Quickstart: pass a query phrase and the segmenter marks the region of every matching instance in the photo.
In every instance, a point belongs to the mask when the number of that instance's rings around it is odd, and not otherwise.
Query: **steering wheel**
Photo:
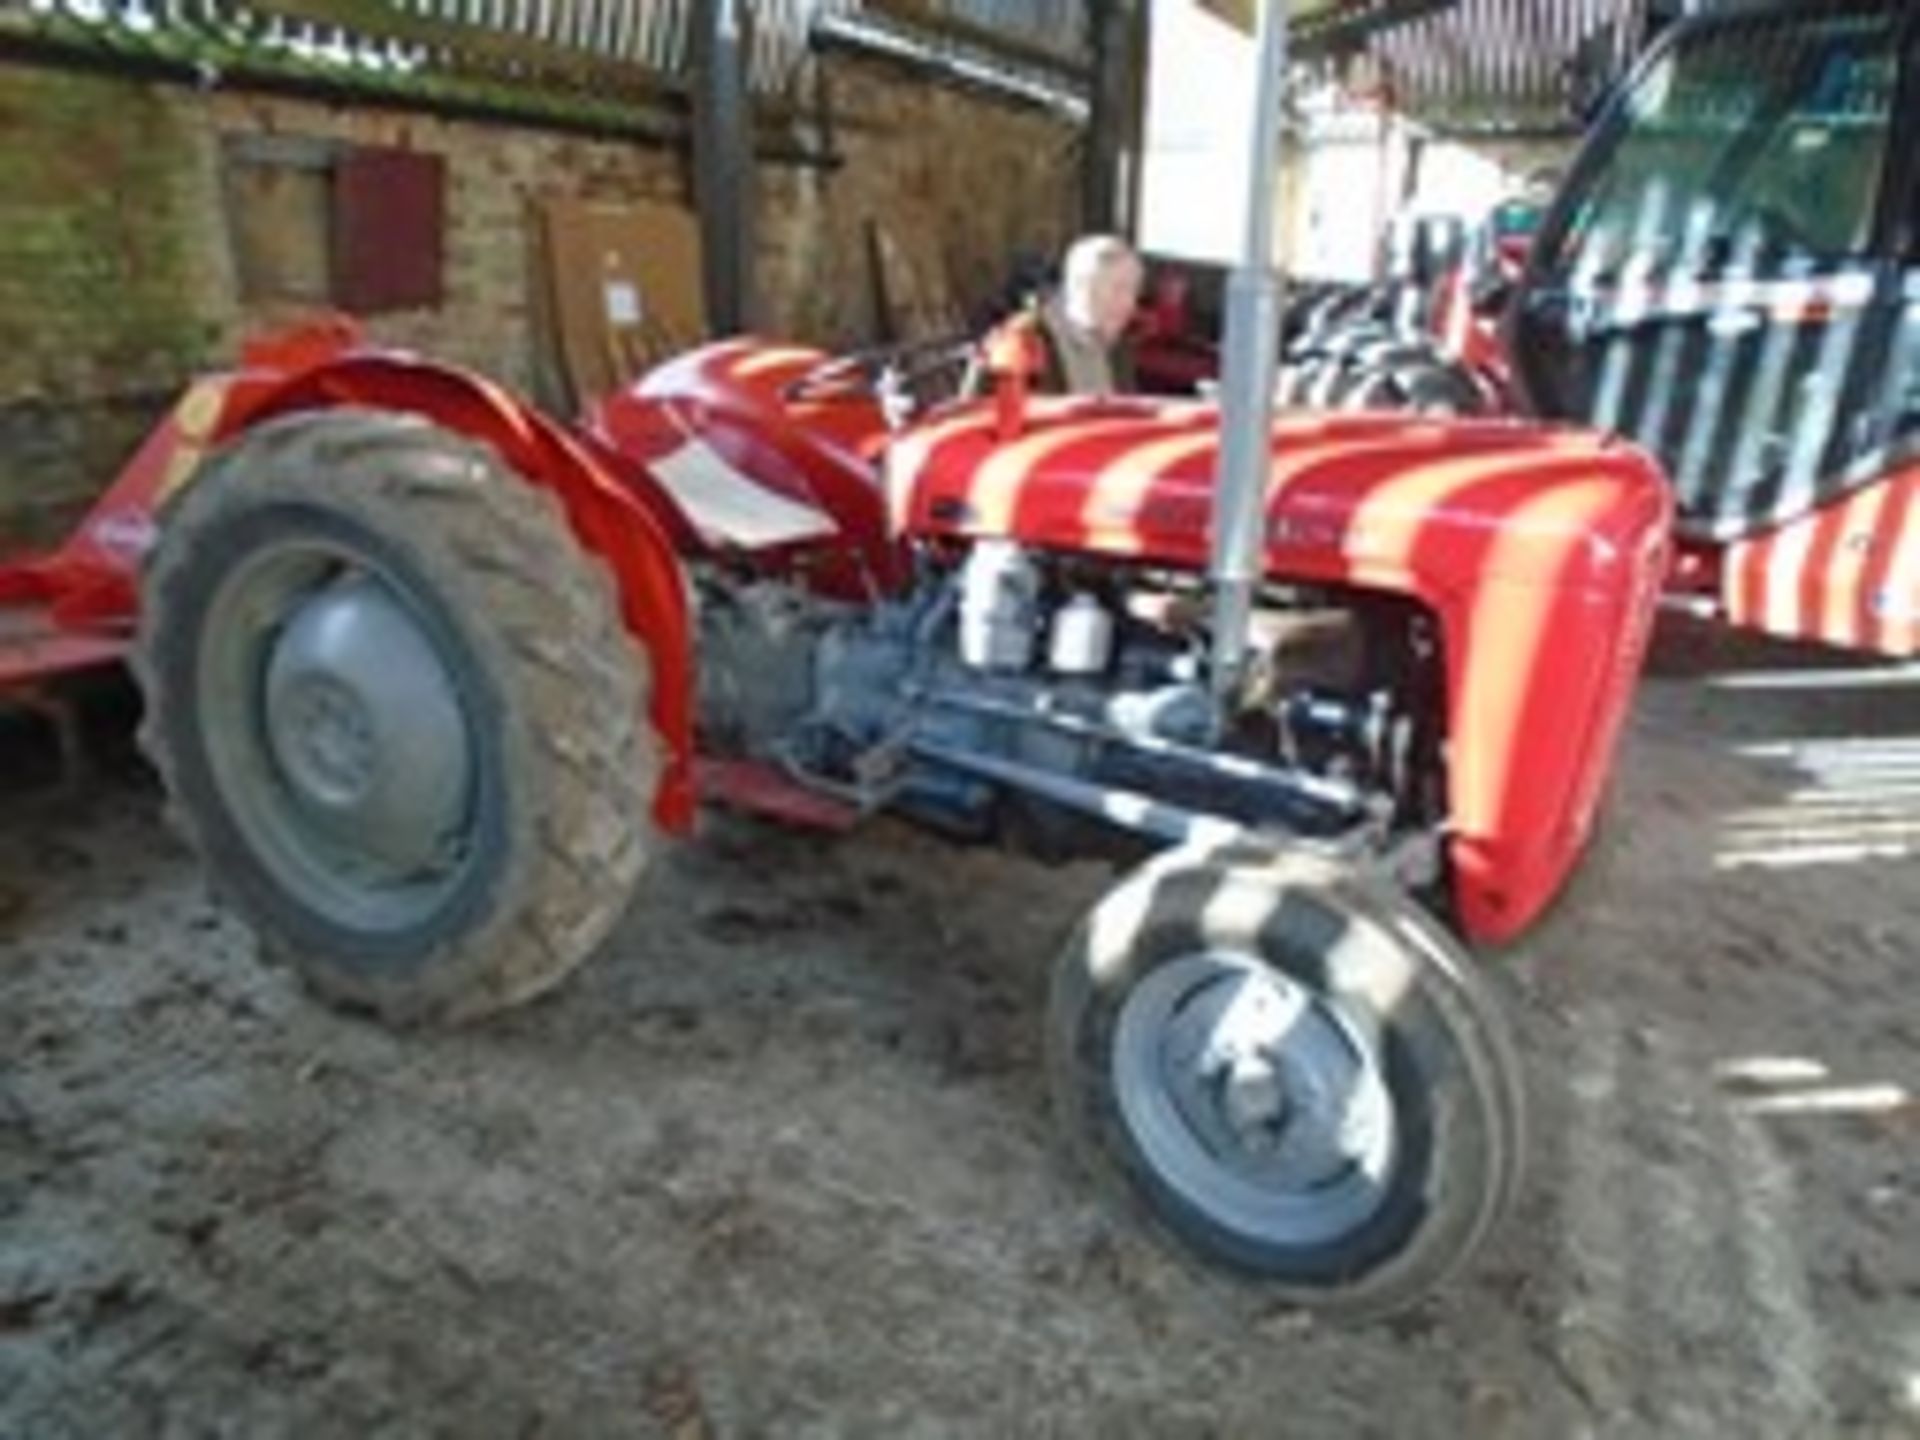
[[[816,403],[885,399],[963,361],[973,348],[971,337],[944,337],[868,347],[827,359],[789,383],[781,393],[788,403]]]
[[[830,358],[811,368],[783,388],[782,395],[786,401],[796,403],[819,403],[873,398],[888,357],[894,347],[873,347]]]

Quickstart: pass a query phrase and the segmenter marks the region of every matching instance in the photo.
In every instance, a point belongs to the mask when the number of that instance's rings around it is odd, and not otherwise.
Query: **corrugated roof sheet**
[[[0,16],[11,12],[16,31],[51,23],[70,35],[95,27],[103,36],[192,45],[210,42],[358,72],[483,74],[487,79],[614,96],[646,82],[682,83],[690,66],[694,0],[251,0],[0,0]],[[963,54],[987,66],[1051,72],[1054,85],[1086,64],[1089,46],[1087,0],[742,0],[750,20],[750,83],[763,95],[790,91],[809,67],[816,24],[837,17],[872,19],[936,51]]]
[[[1575,125],[1582,71],[1598,79],[1617,74],[1643,43],[1650,18],[1650,0],[1461,0],[1449,8],[1374,35],[1368,42],[1398,107],[1444,127],[1489,128]]]

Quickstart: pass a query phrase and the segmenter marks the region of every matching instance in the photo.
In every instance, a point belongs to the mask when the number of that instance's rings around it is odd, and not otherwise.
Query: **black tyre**
[[[1324,355],[1317,358],[1307,369],[1302,378],[1302,393],[1301,402],[1306,408],[1323,411],[1337,408],[1338,398],[1348,380],[1348,367],[1344,360],[1336,356]]]
[[[1394,383],[1400,399],[1400,407],[1420,414],[1448,417],[1475,417],[1485,414],[1488,407],[1480,391],[1469,374],[1452,364],[1437,360],[1430,363],[1410,366],[1396,374]]]
[[[1470,377],[1443,359],[1410,347],[1375,354],[1351,365],[1331,393],[1328,402],[1345,411],[1404,412],[1447,417],[1467,417],[1481,414],[1485,408]]]
[[[1494,1000],[1456,943],[1409,900],[1381,881],[1313,854],[1241,848],[1163,856],[1123,882],[1092,911],[1064,952],[1054,977],[1049,1016],[1049,1069],[1056,1107],[1070,1146],[1124,1209],[1248,1300],[1298,1306],[1341,1320],[1367,1319],[1412,1305],[1467,1264],[1514,1199],[1523,1142],[1522,1072]]]
[[[1377,394],[1379,380],[1385,372],[1371,370],[1359,358],[1351,358],[1342,365],[1334,379],[1327,385],[1321,400],[1322,408],[1350,413],[1392,408],[1381,401]]]
[[[412,416],[339,409],[293,416],[257,427],[216,458],[168,511],[145,580],[136,667],[148,706],[141,742],[167,782],[174,819],[199,854],[213,888],[253,926],[267,955],[289,962],[323,998],[399,1023],[466,1020],[519,1003],[557,983],[598,945],[622,913],[646,859],[659,758],[646,720],[646,657],[621,624],[611,575],[576,543],[554,499],[508,471],[496,452]]]
[[[1275,401],[1279,408],[1304,408],[1312,373],[1312,362],[1289,359],[1281,368],[1276,378]]]

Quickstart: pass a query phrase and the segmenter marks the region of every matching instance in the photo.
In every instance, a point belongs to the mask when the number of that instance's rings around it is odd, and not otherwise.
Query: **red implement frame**
[[[48,554],[0,567],[0,682],[24,687],[83,666],[109,663],[125,656],[137,623],[139,573],[167,499],[194,476],[212,452],[251,425],[285,413],[339,407],[367,407],[417,414],[493,447],[519,476],[556,494],[582,544],[607,564],[620,588],[623,618],[649,655],[653,686],[649,717],[667,755],[655,816],[668,831],[690,829],[697,801],[692,762],[692,680],[686,598],[675,553],[653,517],[587,447],[504,391],[470,374],[403,356],[362,349],[358,329],[345,319],[329,319],[249,345],[238,371],[194,382],[64,544]]]

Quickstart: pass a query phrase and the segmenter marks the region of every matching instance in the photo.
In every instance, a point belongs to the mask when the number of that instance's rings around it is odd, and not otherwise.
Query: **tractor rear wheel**
[[[1383,882],[1313,854],[1236,847],[1165,855],[1123,882],[1089,914],[1056,969],[1049,1014],[1049,1067],[1056,1109],[1072,1149],[1125,1210],[1247,1301],[1302,1307],[1341,1321],[1373,1318],[1411,1305],[1466,1265],[1516,1194],[1524,1126],[1521,1070],[1493,999],[1459,947],[1411,901]]]
[[[575,541],[555,500],[509,471],[493,450],[409,415],[346,409],[296,415],[259,425],[216,458],[168,511],[145,578],[137,667],[148,707],[142,742],[168,785],[173,816],[199,854],[213,888],[253,926],[267,955],[287,961],[321,997],[398,1024],[464,1020],[514,1005],[554,985],[599,944],[622,913],[646,859],[658,762],[646,709],[647,657],[622,625],[611,575]]]

